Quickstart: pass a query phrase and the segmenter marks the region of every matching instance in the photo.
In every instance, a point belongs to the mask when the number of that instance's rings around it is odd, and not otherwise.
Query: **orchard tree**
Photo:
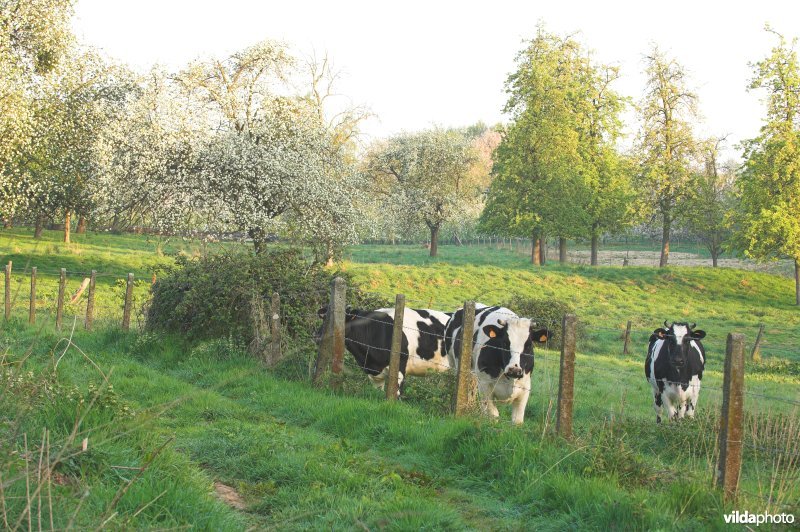
[[[39,188],[29,200],[29,208],[34,211],[38,237],[43,221],[59,210],[64,214],[65,225],[64,242],[70,242],[71,214],[87,215],[91,211],[90,184],[97,177],[94,148],[98,133],[115,118],[130,86],[123,70],[108,65],[95,51],[75,49],[69,51],[55,68],[43,78],[33,105],[32,122],[33,138],[24,151],[22,168],[30,180],[38,184]]]
[[[24,164],[18,160],[32,136],[32,93],[42,76],[53,69],[59,62],[65,49],[71,41],[69,23],[74,0],[0,0],[0,140],[0,215],[8,222],[22,208],[27,207],[30,196],[38,191],[38,185],[29,181],[24,171]]]
[[[688,89],[686,70],[673,59],[668,57],[655,46],[650,54],[646,56],[646,74],[647,78],[645,94],[640,106],[640,116],[642,123],[638,141],[642,172],[641,177],[645,185],[647,196],[645,200],[654,206],[662,225],[662,239],[660,267],[665,267],[668,263],[670,239],[673,222],[678,213],[678,205],[692,192],[689,185],[691,161],[696,151],[696,144],[692,131],[692,122],[696,117],[696,95]]]
[[[401,134],[372,146],[367,158],[367,172],[373,180],[373,186],[384,203],[393,206],[393,210],[408,225],[424,224],[430,232],[430,257],[437,256],[439,235],[442,225],[461,213],[463,208],[479,198],[481,190],[469,174],[475,158],[470,141],[460,131],[436,128],[412,134]]]
[[[783,36],[777,35],[778,43],[766,58],[754,64],[754,75],[749,89],[766,89],[766,116],[758,137],[744,142],[745,165],[739,181],[739,193],[741,201],[740,218],[741,230],[739,236],[747,255],[761,260],[789,257],[795,264],[796,303],[800,306],[800,68],[795,48],[797,41],[787,42]]]
[[[700,143],[700,152],[703,158],[703,170],[692,173],[689,186],[692,191],[692,197],[683,205],[683,224],[690,234],[698,238],[708,249],[712,259],[712,266],[717,267],[719,257],[731,239],[732,233],[731,217],[736,206],[734,190],[736,163],[732,161],[722,165],[718,161],[720,146],[724,139],[711,139]]]
[[[101,131],[95,145],[94,158],[98,167],[97,178],[92,182],[91,193],[95,210],[93,215],[117,230],[135,225],[148,227],[163,235],[200,229],[211,230],[203,208],[206,191],[199,185],[197,163],[198,146],[208,133],[194,128],[192,120],[196,113],[180,97],[180,89],[162,69],[154,68],[138,82],[136,89],[132,91],[118,119],[109,122]]]

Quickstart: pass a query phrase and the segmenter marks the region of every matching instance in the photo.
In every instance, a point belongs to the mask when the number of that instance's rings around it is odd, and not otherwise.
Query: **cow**
[[[347,307],[345,314],[345,345],[359,366],[377,388],[384,389],[390,358],[395,308],[383,308],[371,311]],[[406,308],[403,317],[403,333],[401,343],[400,368],[398,378],[398,396],[406,376],[423,376],[430,371],[442,372],[449,370],[450,366],[447,358],[442,349],[442,340],[445,326],[451,314],[429,309],[414,309]],[[322,307],[317,314],[324,319],[328,307]],[[321,328],[317,335],[318,340],[322,333]]]
[[[683,322],[673,322],[670,327],[665,320],[663,328],[656,329],[650,338],[645,367],[645,375],[653,390],[656,422],[661,423],[662,413],[665,409],[669,419],[681,419],[686,415],[693,419],[697,407],[701,383],[705,362],[705,351],[701,341],[706,335],[705,331],[695,329],[696,324],[690,324]]]
[[[531,374],[534,367],[533,344],[546,342],[551,333],[545,328],[538,328],[529,319],[521,318],[505,307],[476,304],[473,339],[472,370],[476,377],[484,411],[496,419],[500,416],[495,401],[512,404],[512,423],[522,424],[531,386]],[[462,348],[460,335],[463,327],[463,308],[454,313],[445,327],[445,349],[451,366],[457,368]]]

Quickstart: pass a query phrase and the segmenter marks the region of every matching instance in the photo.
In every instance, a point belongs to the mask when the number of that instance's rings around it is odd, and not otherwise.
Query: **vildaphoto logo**
[[[758,526],[762,524],[793,524],[795,521],[795,515],[784,513],[778,514],[770,514],[766,512],[760,513],[751,513],[747,511],[741,512],[736,511],[724,515],[725,524],[754,524]]]

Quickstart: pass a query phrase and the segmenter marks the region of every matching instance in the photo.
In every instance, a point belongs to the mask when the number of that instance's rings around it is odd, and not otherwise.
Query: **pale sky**
[[[369,139],[433,126],[463,126],[481,120],[489,124],[503,121],[504,81],[513,68],[515,55],[534,34],[539,21],[544,22],[548,31],[560,34],[573,33],[604,62],[620,65],[623,73],[616,90],[638,101],[643,91],[643,56],[654,42],[688,68],[704,121],[698,132],[703,135],[729,135],[730,156],[737,155],[734,144],[757,134],[763,112],[760,94],[745,90],[753,70],[747,65],[764,57],[777,40],[762,29],[766,22],[789,39],[800,36],[800,0],[738,2],[673,0],[659,3],[643,1],[435,1],[335,1],[286,0],[279,2],[236,0],[78,0],[74,27],[80,39],[143,72],[156,62],[176,70],[198,56],[223,56],[266,38],[285,41],[298,56],[327,53],[344,76],[337,88],[357,104],[367,105],[377,117],[363,127]]]

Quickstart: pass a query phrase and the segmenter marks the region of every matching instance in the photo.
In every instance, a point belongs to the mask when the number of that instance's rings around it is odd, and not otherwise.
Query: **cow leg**
[[[683,419],[683,418],[690,403],[691,402],[685,399],[683,401],[679,402],[677,407],[676,414],[678,419]]]
[[[515,399],[512,405],[512,423],[516,425],[522,424],[524,419],[525,409],[527,405],[529,397],[530,391],[526,389],[519,397]]]
[[[402,395],[404,387],[405,382],[404,375],[402,372],[398,372],[398,390],[397,394],[398,398]]]
[[[494,419],[499,419],[499,412],[490,394],[486,394],[484,401],[484,411],[490,416]]]
[[[662,404],[663,404],[661,391],[654,394],[654,408],[656,415],[656,422],[661,424],[661,420]]]
[[[666,412],[667,418],[671,420],[677,419],[677,412],[676,408],[672,404],[668,394],[664,393],[662,396],[662,400],[664,408]]]

